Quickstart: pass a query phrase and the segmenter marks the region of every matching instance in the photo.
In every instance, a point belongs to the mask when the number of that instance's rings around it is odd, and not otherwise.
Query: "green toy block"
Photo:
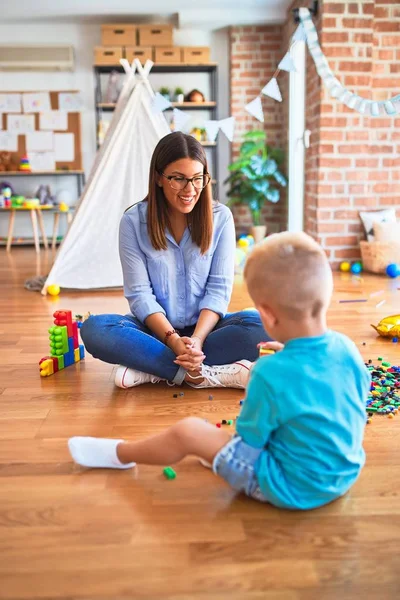
[[[50,347],[50,351],[51,355],[55,356],[59,356],[69,352],[68,335],[67,326],[52,326],[49,330]]]
[[[64,361],[64,356],[62,355],[57,356],[56,357],[58,360],[58,366],[59,370],[61,370],[65,368]],[[53,354],[52,356],[54,356]]]
[[[166,467],[163,469],[163,473],[167,479],[175,479],[176,477],[176,472],[170,467]]]

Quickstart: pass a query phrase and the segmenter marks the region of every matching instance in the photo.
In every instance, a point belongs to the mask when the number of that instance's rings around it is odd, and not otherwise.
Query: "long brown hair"
[[[155,147],[150,166],[148,201],[147,222],[148,234],[153,247],[157,250],[167,250],[166,229],[170,227],[170,222],[168,212],[168,205],[162,189],[157,183],[157,178],[169,164],[186,157],[199,162],[203,165],[203,174],[208,173],[207,159],[203,147],[193,136],[178,132],[174,132],[163,137]],[[202,191],[192,212],[187,215],[188,224],[193,242],[197,244],[203,255],[211,245],[213,229],[211,181]]]

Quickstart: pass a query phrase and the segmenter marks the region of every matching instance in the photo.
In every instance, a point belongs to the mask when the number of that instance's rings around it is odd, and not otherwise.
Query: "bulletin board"
[[[54,130],[54,133],[70,133],[74,135],[74,160],[71,162],[56,162],[56,170],[75,171],[82,170],[81,132],[81,117],[80,112],[67,112],[67,129],[59,130]],[[13,163],[19,164],[22,157],[27,156],[26,143],[26,139],[25,135],[18,135],[18,151],[11,153]],[[76,90],[61,90],[59,91],[46,91],[50,96],[51,110],[59,110],[59,93],[72,93],[70,94],[80,93]],[[3,112],[0,116],[2,120],[2,126],[0,130],[7,130],[8,115],[16,113],[11,113]],[[33,113],[35,122],[35,131],[40,132],[39,113]],[[25,91],[12,92],[7,90],[1,93],[12,94],[36,93],[36,91],[31,90],[24,92]]]

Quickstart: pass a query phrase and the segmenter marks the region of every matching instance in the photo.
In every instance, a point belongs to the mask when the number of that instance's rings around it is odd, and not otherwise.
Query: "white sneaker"
[[[193,377],[194,382],[192,383],[186,381],[190,386],[197,388],[224,387],[245,389],[248,381],[250,369],[253,364],[247,360],[242,360],[232,364],[212,366],[203,365],[201,371],[201,375],[197,377]],[[194,380],[204,378],[202,382],[196,385]]]
[[[149,383],[157,383],[164,380],[156,376],[143,372],[125,367],[126,366],[118,366],[115,377],[115,385],[119,387],[124,389],[137,386],[142,384]]]

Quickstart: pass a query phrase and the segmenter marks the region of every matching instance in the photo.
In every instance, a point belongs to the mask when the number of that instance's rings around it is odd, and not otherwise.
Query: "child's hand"
[[[262,348],[272,350],[277,352],[282,350],[284,348],[284,344],[281,343],[276,341],[271,341],[267,342],[260,342],[257,346],[257,348]]]

